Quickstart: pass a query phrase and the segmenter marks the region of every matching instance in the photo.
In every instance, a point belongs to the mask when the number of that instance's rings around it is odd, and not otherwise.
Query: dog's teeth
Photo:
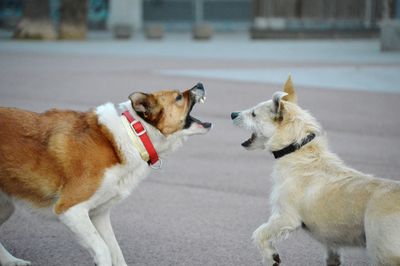
[[[202,97],[201,99],[200,97],[200,102],[203,103],[205,102],[206,97]]]

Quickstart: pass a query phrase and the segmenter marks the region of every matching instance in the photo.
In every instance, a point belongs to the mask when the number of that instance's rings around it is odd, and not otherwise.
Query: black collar
[[[316,134],[314,133],[310,133],[307,137],[302,140],[300,144],[298,143],[293,143],[287,146],[280,150],[274,151],[272,151],[273,154],[275,158],[276,159],[280,158],[295,151],[299,149],[310,142],[315,138]]]

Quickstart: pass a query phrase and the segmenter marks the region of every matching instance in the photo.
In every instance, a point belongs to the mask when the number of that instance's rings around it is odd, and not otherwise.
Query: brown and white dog
[[[182,93],[176,90],[156,92],[152,94],[134,93],[129,96],[130,100],[115,106],[109,103],[100,106],[89,112],[83,112],[52,110],[40,114],[13,108],[0,108],[0,226],[13,214],[15,206],[24,206],[57,218],[70,229],[81,245],[87,249],[97,266],[122,266],[127,265],[113,232],[110,221],[110,207],[128,196],[138,183],[146,177],[150,170],[148,162],[144,160],[137,148],[140,138],[133,140],[134,135],[123,121],[122,111],[129,111],[133,118],[141,123],[147,131],[136,135],[147,134],[159,156],[163,156],[181,146],[188,136],[207,133],[211,127],[211,123],[204,123],[190,116],[194,104],[205,99],[205,90],[200,83]],[[15,258],[0,244],[0,262],[2,266],[19,265],[30,265],[30,262]]]
[[[373,265],[400,266],[400,182],[377,178],[362,173],[346,166],[328,147],[320,126],[312,115],[297,105],[295,92],[290,77],[284,86],[284,92],[276,92],[271,99],[247,110],[231,114],[234,124],[252,131],[252,137],[241,145],[249,150],[262,149],[271,151],[276,159],[272,175],[274,182],[270,199],[272,211],[268,221],[260,226],[253,234],[254,241],[260,249],[266,265],[279,265],[280,259],[274,243],[287,236],[293,231],[303,228],[326,247],[327,253],[326,265],[340,265],[339,248],[349,246],[365,247]]]

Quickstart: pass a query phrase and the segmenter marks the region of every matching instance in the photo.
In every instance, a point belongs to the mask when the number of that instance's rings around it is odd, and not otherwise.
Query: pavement
[[[349,165],[364,172],[400,181],[400,74],[400,53],[380,53],[378,40],[290,41],[251,41],[244,35],[218,36],[210,42],[194,42],[186,35],[176,35],[159,42],[137,37],[128,41],[93,38],[86,42],[17,42],[4,39],[0,41],[0,106],[13,106],[40,112],[53,107],[85,110],[109,101],[122,102],[133,91],[149,92],[164,89],[187,89],[201,80],[207,91],[207,103],[195,107],[194,114],[204,121],[214,122],[214,128],[208,135],[191,137],[185,146],[164,160],[164,168],[154,172],[135,189],[130,197],[112,210],[112,223],[128,265],[241,265],[246,266],[261,265],[261,259],[250,238],[254,229],[267,220],[270,210],[268,199],[272,183],[270,175],[274,158],[266,151],[247,152],[239,144],[248,137],[248,133],[233,126],[229,117],[231,111],[244,109],[269,98],[275,91],[280,89],[288,73],[292,74],[301,106],[311,111],[327,132],[331,148]],[[0,240],[15,256],[27,259],[40,266],[93,265],[91,258],[75,241],[62,224],[42,218],[25,210],[20,210],[0,228]],[[324,252],[322,246],[301,230],[279,243],[278,249],[284,265],[324,265]],[[347,248],[343,250],[344,265],[368,265],[368,259],[363,249]]]

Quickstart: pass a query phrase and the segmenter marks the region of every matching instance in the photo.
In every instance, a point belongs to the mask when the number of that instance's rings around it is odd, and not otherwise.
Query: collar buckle
[[[147,132],[146,128],[142,125],[141,124],[139,120],[135,120],[130,123],[130,124],[133,130],[136,135],[136,136],[140,137],[141,136]],[[135,127],[134,125],[139,123],[140,126],[139,127]]]
[[[144,130],[140,132],[136,132],[135,130],[135,134],[139,137],[146,133],[147,132],[145,128]]]
[[[122,113],[122,117],[124,117],[123,121],[127,121],[124,122],[129,133],[132,137],[132,140],[135,146],[138,150],[143,160],[149,163],[149,166],[154,169],[160,169],[162,166],[162,162],[157,153],[150,138],[147,133],[145,126],[137,119],[132,116],[128,110]]]

